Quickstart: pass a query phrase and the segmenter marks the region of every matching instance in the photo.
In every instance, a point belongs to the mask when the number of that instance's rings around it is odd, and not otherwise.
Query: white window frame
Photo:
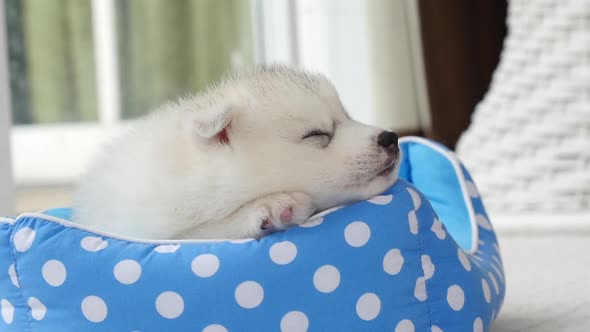
[[[10,144],[10,136],[9,131],[11,120],[10,82],[7,74],[9,70],[8,63],[8,56],[7,52],[0,52],[0,146],[0,217],[14,214],[14,185],[12,177],[12,170]],[[5,8],[3,0],[0,3],[0,50],[7,50],[7,46],[5,16]]]

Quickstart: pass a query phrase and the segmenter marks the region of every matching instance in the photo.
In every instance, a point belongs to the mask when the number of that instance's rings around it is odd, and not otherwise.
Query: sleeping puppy
[[[331,82],[324,76],[281,66],[270,66],[234,75],[200,95],[184,97],[165,105],[133,124],[130,131],[115,139],[92,165],[79,184],[74,205],[74,221],[113,233],[142,238],[174,239],[185,238],[258,238],[272,232],[303,223],[315,211],[369,198],[384,191],[396,180],[400,156],[395,133],[356,122],[347,115]]]

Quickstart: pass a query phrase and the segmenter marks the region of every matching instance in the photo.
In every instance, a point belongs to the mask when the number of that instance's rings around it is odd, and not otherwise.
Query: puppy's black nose
[[[392,148],[397,147],[398,140],[398,136],[396,133],[388,131],[383,131],[378,135],[377,142],[379,145],[385,148]]]

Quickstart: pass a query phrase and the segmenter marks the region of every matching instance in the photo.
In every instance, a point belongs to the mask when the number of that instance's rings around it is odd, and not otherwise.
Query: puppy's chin
[[[331,193],[322,195],[314,198],[315,207],[320,211],[337,206],[349,204],[369,199],[383,193],[397,181],[398,177],[399,161],[397,161],[392,166],[372,174],[371,176],[367,176],[368,180],[362,183],[353,183],[346,185],[339,190],[337,194]]]
[[[386,169],[375,176],[374,178],[364,185],[359,186],[362,188],[365,187],[364,191],[366,194],[366,199],[373,197],[382,193],[394,184],[398,177],[397,166],[393,165]]]
[[[392,164],[379,171],[367,182],[363,184],[358,185],[359,189],[364,195],[364,199],[368,199],[382,193],[394,184],[398,180],[398,175],[401,159],[401,155],[398,155]]]

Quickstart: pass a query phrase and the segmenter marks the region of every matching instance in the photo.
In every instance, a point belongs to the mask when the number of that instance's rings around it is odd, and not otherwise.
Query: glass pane
[[[147,112],[155,106],[165,101],[187,93],[195,93],[219,78],[230,69],[254,62],[249,0],[178,0],[172,1],[150,0],[117,0],[120,63],[122,94],[123,117],[128,118],[138,116]]]
[[[249,0],[114,0],[116,13],[117,37],[123,118],[132,118],[143,114],[166,100],[188,93],[196,93],[231,69],[254,63],[253,33]],[[98,103],[93,32],[92,0],[4,0],[6,8],[13,118],[15,124],[34,124],[73,122],[96,122],[98,118]],[[54,178],[62,176],[49,171],[43,174],[46,180],[17,188],[17,204],[19,212],[70,204],[72,184],[56,182]],[[94,142],[93,134],[83,138],[80,133],[80,142]],[[48,146],[48,150],[63,153],[62,146]],[[67,145],[72,150],[77,142]],[[38,160],[38,156],[31,156],[31,161]],[[69,127],[65,126],[59,130],[68,131]],[[28,149],[16,147],[19,152]]]
[[[96,119],[96,96],[93,40],[90,1],[70,0],[5,0],[8,38],[11,87],[11,94],[13,105],[13,120],[15,124],[29,124],[80,121],[91,121]]]
[[[195,93],[218,79],[228,70],[254,62],[250,2],[246,0],[117,0],[116,5],[123,119],[139,116],[165,101],[187,93]],[[91,0],[5,0],[8,37],[13,118],[14,124],[34,124],[91,121],[97,121],[97,101]]]

